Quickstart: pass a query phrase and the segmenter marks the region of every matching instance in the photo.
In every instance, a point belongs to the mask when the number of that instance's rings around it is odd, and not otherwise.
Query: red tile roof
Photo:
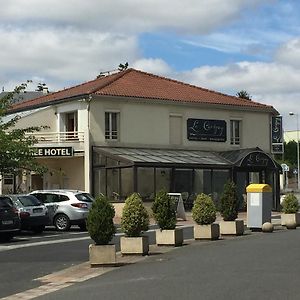
[[[154,99],[178,102],[203,103],[223,105],[236,106],[252,109],[256,109],[278,113],[272,106],[227,95],[174,80],[129,68],[128,70],[103,77],[66,89],[24,102],[16,104],[12,107],[12,111],[22,110],[52,104],[56,102],[70,100],[74,97],[90,94],[94,94],[98,95],[148,99],[150,101]]]

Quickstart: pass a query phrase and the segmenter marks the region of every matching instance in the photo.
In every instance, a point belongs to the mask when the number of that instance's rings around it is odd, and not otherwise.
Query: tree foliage
[[[237,194],[236,185],[231,180],[224,185],[224,189],[221,198],[221,214],[225,222],[226,221],[233,221],[237,218],[238,214],[238,209],[239,203]]]
[[[104,245],[108,244],[111,240],[116,231],[115,226],[113,222],[113,219],[115,215],[115,210],[112,204],[108,200],[105,196],[100,196],[95,199],[92,205],[92,207],[89,212],[87,220],[87,228],[91,238],[93,239],[96,245]]]
[[[239,91],[236,95],[237,97],[248,100],[251,100],[251,96],[250,95],[246,90],[243,90]]]
[[[126,199],[122,214],[121,223],[121,228],[124,232],[126,236],[131,237],[139,237],[143,231],[147,231],[149,224],[149,216],[147,211],[143,204],[142,200],[138,193],[134,193]]]
[[[297,213],[299,209],[299,203],[297,197],[292,193],[290,193],[285,196],[283,201],[282,204],[282,211],[287,214]]]
[[[216,208],[214,203],[212,199],[209,195],[203,193],[198,195],[194,203],[192,210],[192,217],[195,222],[199,225],[208,225],[213,223],[216,219]]]
[[[152,210],[156,221],[161,230],[164,230],[175,229],[176,225],[177,218],[176,217],[176,213],[175,200],[170,197],[167,193],[166,191],[162,190],[156,196],[152,206]]]
[[[45,171],[45,168],[38,163],[33,155],[34,151],[32,146],[37,143],[37,139],[33,136],[27,136],[26,134],[40,131],[45,126],[35,127],[29,127],[21,129],[15,127],[21,116],[14,114],[9,115],[9,110],[11,106],[14,96],[24,89],[24,85],[21,85],[16,87],[13,92],[8,93],[0,99],[0,169],[0,173],[17,173],[20,169],[31,170],[39,172]]]

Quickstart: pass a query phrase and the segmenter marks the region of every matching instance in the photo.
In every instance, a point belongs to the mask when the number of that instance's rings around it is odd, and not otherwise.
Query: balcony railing
[[[69,143],[67,142],[73,143],[80,142],[84,142],[84,132],[74,131],[69,131],[67,132],[44,132],[28,133],[25,135],[30,136],[34,136],[38,141],[38,143]]]

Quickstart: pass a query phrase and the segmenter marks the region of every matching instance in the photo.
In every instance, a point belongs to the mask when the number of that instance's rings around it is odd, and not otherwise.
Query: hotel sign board
[[[36,147],[38,148],[34,148],[34,156],[39,157],[68,157],[73,156],[73,147]]]
[[[224,120],[199,119],[193,119],[191,118],[187,120],[187,136],[188,140],[195,141],[199,141],[220,142],[226,142],[227,136],[226,121]]]
[[[283,141],[283,134],[282,121],[282,117],[280,116],[274,116],[272,117],[271,128],[271,141],[272,145],[271,152],[274,154],[281,154],[284,152]]]

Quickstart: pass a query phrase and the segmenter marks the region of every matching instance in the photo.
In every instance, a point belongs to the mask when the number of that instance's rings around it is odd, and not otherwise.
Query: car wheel
[[[58,231],[66,231],[70,229],[71,223],[70,225],[70,220],[67,215],[63,214],[60,214],[56,216],[54,220],[54,225]]]
[[[35,233],[42,233],[44,231],[45,227],[44,225],[39,225],[41,226],[36,226],[32,228],[32,231]]]
[[[8,242],[15,236],[11,233],[4,233],[4,234],[0,236],[0,240],[6,242]]]

